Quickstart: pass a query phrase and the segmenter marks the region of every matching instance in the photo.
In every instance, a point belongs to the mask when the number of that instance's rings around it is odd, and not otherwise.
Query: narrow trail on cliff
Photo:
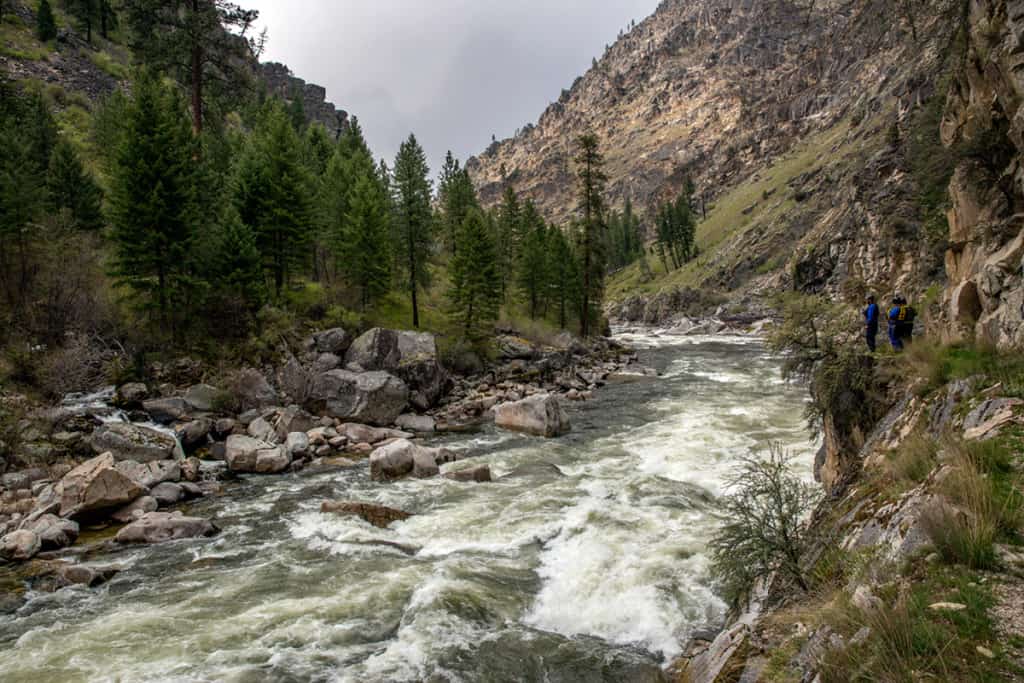
[[[573,433],[549,442],[491,430],[436,439],[437,444],[474,453],[501,478],[491,484],[408,480],[384,486],[370,481],[366,468],[337,473],[245,479],[220,498],[201,501],[191,510],[216,519],[224,533],[210,541],[166,544],[86,559],[123,565],[125,570],[103,588],[34,595],[17,613],[0,616],[0,668],[6,681],[70,680],[167,681],[229,680],[324,681],[656,680],[692,631],[721,621],[725,608],[708,585],[705,543],[716,526],[716,504],[736,457],[777,442],[798,454],[808,473],[814,457],[803,417],[805,391],[781,381],[778,362],[756,341],[741,338],[665,337],[639,332],[621,335],[661,377],[608,386],[572,414]],[[418,513],[388,530],[374,529],[360,520],[320,514],[321,501],[339,498],[376,502]]]

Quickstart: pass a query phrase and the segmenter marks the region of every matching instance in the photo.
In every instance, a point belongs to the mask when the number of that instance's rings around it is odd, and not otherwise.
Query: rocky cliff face
[[[260,64],[260,74],[270,92],[290,102],[296,98],[301,98],[308,122],[320,122],[333,137],[337,137],[348,125],[348,113],[338,109],[333,103],[326,101],[326,88],[305,81],[293,75],[290,69],[284,64],[271,62]]]
[[[1002,347],[1024,347],[1024,152],[1024,2],[1017,0],[970,0],[967,4],[968,45],[963,64],[950,92],[942,129],[943,142],[950,148],[966,149],[950,184],[949,243],[945,264],[949,282],[943,300],[949,336],[973,335]]]
[[[961,0],[923,0],[913,3],[854,0],[754,2],[750,0],[665,0],[654,15],[617,41],[587,74],[514,139],[502,141],[468,164],[486,202],[496,201],[506,181],[538,203],[550,219],[565,220],[573,212],[572,139],[584,129],[599,133],[606,152],[613,205],[628,196],[649,212],[660,201],[679,192],[686,177],[693,178],[709,212],[699,237],[704,254],[698,262],[668,284],[723,291],[731,300],[748,300],[761,294],[794,289],[838,298],[873,290],[883,296],[901,291],[920,301],[931,284],[944,278],[945,226],[933,218],[946,208],[924,199],[948,179],[925,162],[945,153],[936,133],[948,84],[963,55]]]

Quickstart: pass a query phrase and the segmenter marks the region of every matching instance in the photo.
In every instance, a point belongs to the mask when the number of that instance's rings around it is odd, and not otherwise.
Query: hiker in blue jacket
[[[868,305],[864,312],[865,323],[866,327],[866,341],[870,352],[874,353],[876,350],[880,311],[879,307],[876,302],[874,295],[869,295],[866,300]]]
[[[888,331],[890,342],[895,352],[900,353],[904,347],[902,339],[900,338],[901,326],[901,316],[902,308],[901,303],[902,297],[896,296],[892,301],[892,307],[888,313]]]

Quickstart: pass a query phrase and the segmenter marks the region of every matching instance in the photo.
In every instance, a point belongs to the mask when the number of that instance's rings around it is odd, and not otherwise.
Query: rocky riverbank
[[[118,569],[80,563],[96,546],[76,544],[80,536],[102,537],[101,544],[155,543],[214,535],[220,531],[214,521],[186,515],[180,508],[201,497],[224,495],[225,485],[240,476],[285,474],[305,470],[320,472],[368,466],[373,478],[383,483],[408,476],[427,478],[441,475],[441,467],[457,458],[451,452],[423,445],[431,435],[474,429],[492,421],[499,428],[545,437],[559,436],[572,429],[564,403],[587,400],[606,382],[633,381],[658,374],[637,364],[634,352],[607,338],[584,343],[566,334],[550,345],[535,344],[509,333],[498,338],[499,357],[480,372],[459,377],[442,364],[433,335],[376,328],[356,338],[339,328],[315,333],[277,368],[234,371],[222,384],[129,383],[88,395],[70,396],[58,406],[33,409],[18,425],[20,461],[36,466],[9,468],[0,479],[0,557],[11,565],[28,564],[17,573],[53,590],[72,583],[98,585]],[[358,515],[376,524],[404,513],[384,511],[360,501],[335,501],[330,511]],[[471,468],[449,475],[462,481],[489,482],[488,468]]]

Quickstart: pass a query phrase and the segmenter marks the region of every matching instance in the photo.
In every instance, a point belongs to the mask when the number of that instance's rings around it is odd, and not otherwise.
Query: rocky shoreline
[[[69,396],[60,406],[34,409],[18,424],[23,460],[46,463],[33,467],[14,468],[0,476],[0,561],[9,565],[0,592],[21,593],[27,583],[36,589],[55,590],[70,585],[97,586],[117,574],[119,567],[96,565],[83,559],[107,548],[212,536],[219,532],[215,520],[187,516],[178,508],[197,499],[225,494],[225,483],[240,476],[332,471],[363,466],[382,484],[402,477],[441,477],[441,467],[463,456],[423,445],[431,435],[477,429],[486,424],[543,438],[560,436],[572,428],[564,404],[589,399],[604,383],[656,377],[656,371],[638,365],[636,354],[611,338],[583,342],[565,333],[548,345],[535,344],[509,333],[497,337],[498,358],[481,372],[459,377],[443,365],[433,335],[375,328],[355,339],[341,328],[315,333],[277,368],[238,370],[222,384],[130,383],[86,396]],[[379,527],[409,514],[359,501],[324,501],[324,513],[356,515]],[[489,467],[476,467],[443,474],[459,481],[483,483],[492,480]],[[76,544],[85,531],[104,540]]]

